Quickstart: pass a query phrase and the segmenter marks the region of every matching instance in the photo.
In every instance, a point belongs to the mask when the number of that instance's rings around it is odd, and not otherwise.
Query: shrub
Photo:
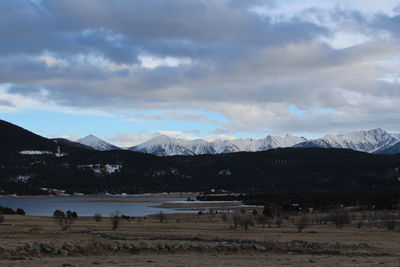
[[[224,212],[224,214],[221,214],[221,218],[223,222],[226,222],[227,220],[227,216]]]
[[[395,230],[397,222],[397,217],[395,213],[384,213],[382,216],[382,221],[384,225],[387,229],[392,231]]]
[[[308,216],[304,215],[296,222],[295,223],[296,228],[299,233],[308,226],[309,222]]]
[[[54,217],[57,224],[58,225],[59,225],[62,230],[65,231],[72,225],[73,221],[77,218],[77,214],[76,212],[68,211],[65,214],[64,212],[60,210],[56,210],[53,214],[53,218]]]
[[[167,220],[166,216],[164,212],[160,211],[157,215],[156,213],[156,218],[158,218],[159,222],[162,223]]]
[[[0,223],[4,222],[5,218],[6,217],[2,214],[0,214]]]
[[[119,226],[121,217],[120,216],[118,211],[115,212],[110,215],[110,219],[112,224],[112,230],[116,230]]]
[[[256,218],[256,220],[257,224],[262,225],[263,228],[265,228],[265,223],[266,225],[268,220],[267,216],[263,215],[258,215]]]
[[[350,223],[350,218],[348,212],[342,208],[341,208],[331,212],[330,217],[332,222],[335,224],[336,228],[342,228],[343,226],[344,225]]]
[[[25,215],[26,214],[24,210],[20,208],[19,207],[16,211],[16,214],[21,215]]]
[[[281,217],[277,217],[275,220],[275,225],[279,228],[282,226],[283,222]]]
[[[242,230],[248,230],[249,225],[250,226],[254,226],[254,219],[252,217],[244,216],[240,218],[239,222]]]
[[[233,227],[236,229],[238,227],[240,219],[240,215],[236,214],[234,214],[232,218],[233,222]]]
[[[98,213],[97,212],[94,216],[94,220],[97,222],[100,222],[102,219],[102,215]]]

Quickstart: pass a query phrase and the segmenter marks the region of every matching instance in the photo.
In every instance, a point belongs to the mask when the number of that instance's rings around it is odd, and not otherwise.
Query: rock
[[[75,246],[71,243],[69,242],[67,242],[63,244],[62,248],[67,251],[69,252],[73,252],[75,250]]]
[[[111,245],[110,243],[108,247],[109,249],[109,250],[113,251],[117,251],[118,249],[118,245],[115,243],[111,243]]]
[[[266,248],[264,246],[257,244],[253,244],[253,247],[257,250],[262,251],[266,251]]]
[[[41,251],[46,252],[48,253],[53,251],[54,247],[47,243],[42,243],[40,244],[41,250]]]
[[[58,250],[58,254],[64,256],[68,256],[69,255],[69,251],[66,250],[61,248],[61,249]]]

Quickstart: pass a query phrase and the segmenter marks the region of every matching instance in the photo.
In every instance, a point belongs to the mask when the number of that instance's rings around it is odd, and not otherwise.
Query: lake
[[[77,212],[78,216],[92,216],[97,213],[101,214],[103,216],[108,216],[112,213],[117,211],[121,214],[129,216],[144,216],[158,213],[162,211],[165,213],[172,213],[189,212],[172,209],[154,207],[161,204],[170,202],[186,200],[183,198],[160,197],[144,196],[62,196],[46,196],[42,197],[0,197],[0,205],[14,209],[21,208],[26,212],[26,215],[47,216],[52,216],[54,211],[58,209],[64,211],[70,210]]]

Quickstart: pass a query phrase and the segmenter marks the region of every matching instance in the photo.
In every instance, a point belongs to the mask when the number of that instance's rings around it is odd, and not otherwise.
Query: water
[[[183,198],[168,198],[145,196],[100,196],[96,197],[78,196],[57,197],[14,197],[0,198],[0,205],[14,209],[21,208],[26,212],[26,215],[47,216],[52,216],[54,211],[58,209],[64,211],[70,210],[77,212],[78,216],[92,216],[97,213],[101,214],[103,216],[107,216],[117,211],[121,214],[129,216],[144,216],[158,213],[162,211],[165,213],[172,213],[189,212],[169,209],[153,207],[166,202],[183,201]]]

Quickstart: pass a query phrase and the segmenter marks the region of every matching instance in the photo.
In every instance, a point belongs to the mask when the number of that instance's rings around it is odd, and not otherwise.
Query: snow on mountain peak
[[[380,128],[376,128],[378,129],[374,129],[363,131],[355,131],[345,134],[331,135],[327,135],[322,138],[307,141],[295,146],[298,147],[312,147],[335,148],[344,148],[356,150],[366,152],[372,153],[385,146],[389,146],[393,144],[399,140],[395,136]]]
[[[211,142],[200,139],[192,140],[188,140],[178,139],[164,135],[163,135],[152,138],[151,140],[130,148],[131,150],[154,154],[159,156],[172,155],[189,155],[210,154],[227,153],[243,151],[258,151],[281,147],[289,147],[302,142],[306,141],[306,138],[288,135],[282,136],[268,136],[263,139],[255,139],[249,138],[241,139],[225,140],[217,139]]]
[[[75,141],[78,143],[89,146],[97,150],[103,151],[110,150],[117,150],[121,149],[97,137],[93,135],[89,135],[85,137],[77,140]]]

